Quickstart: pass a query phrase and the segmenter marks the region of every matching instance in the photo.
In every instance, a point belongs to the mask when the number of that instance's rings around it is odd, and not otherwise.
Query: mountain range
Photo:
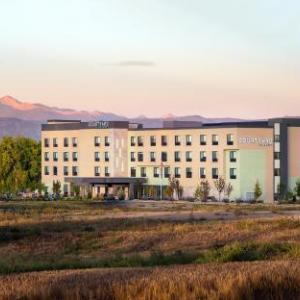
[[[78,119],[84,121],[93,121],[97,120],[110,121],[126,120],[133,122],[142,123],[146,127],[152,128],[155,127],[161,127],[164,120],[172,120],[197,121],[205,123],[222,122],[241,121],[241,119],[229,118],[206,118],[199,115],[175,116],[170,114],[157,118],[149,118],[145,116],[141,116],[134,118],[130,118],[112,113],[97,111],[80,111],[71,109],[52,107],[37,103],[29,103],[20,101],[11,96],[5,96],[0,99],[0,137],[7,135],[13,135],[11,136],[21,135],[34,138],[35,139],[39,139],[40,135],[40,125],[50,119]]]

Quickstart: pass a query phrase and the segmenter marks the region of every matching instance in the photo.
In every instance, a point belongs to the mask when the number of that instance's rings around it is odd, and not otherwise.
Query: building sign
[[[93,122],[89,122],[88,125],[90,127],[98,128],[101,129],[105,129],[109,128],[109,122],[107,121],[97,121]]]
[[[239,144],[257,144],[261,146],[272,146],[273,144],[273,140],[272,138],[264,137],[240,137],[239,140]]]

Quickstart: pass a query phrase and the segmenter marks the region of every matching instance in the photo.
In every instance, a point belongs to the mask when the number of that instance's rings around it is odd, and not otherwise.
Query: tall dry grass
[[[285,261],[272,262],[237,263],[202,265],[196,265],[131,269],[88,270],[32,273],[0,277],[0,297],[4,300],[25,299],[70,299],[74,300],[85,299],[126,300],[185,300],[208,299],[222,300],[231,299],[262,299],[266,300],[271,299],[300,299],[300,263]]]

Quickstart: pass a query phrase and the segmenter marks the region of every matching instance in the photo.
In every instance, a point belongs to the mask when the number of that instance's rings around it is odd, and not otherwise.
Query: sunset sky
[[[88,110],[97,110],[131,116],[143,115],[160,116],[169,113],[177,115],[198,114],[209,117],[232,117],[255,118],[290,115],[300,115],[300,0],[185,0],[12,0],[0,0],[0,97],[8,94],[23,101],[38,102],[48,105]]]

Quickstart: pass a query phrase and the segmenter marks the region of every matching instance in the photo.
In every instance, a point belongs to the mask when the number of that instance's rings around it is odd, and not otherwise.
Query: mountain
[[[239,119],[229,118],[206,118],[198,115],[182,116],[175,116],[171,114],[168,114],[160,118],[148,118],[145,116],[141,116],[134,118],[129,118],[115,114],[97,111],[90,112],[88,111],[79,111],[71,109],[52,107],[37,103],[30,103],[22,102],[10,96],[5,96],[0,99],[0,137],[7,135],[23,135],[38,139],[40,135],[40,124],[50,119],[78,119],[84,121],[104,120],[105,121],[112,120],[110,121],[126,120],[137,123],[141,123],[146,127],[152,128],[155,127],[162,127],[163,121],[168,120],[197,121],[205,123],[220,122],[243,121]]]

